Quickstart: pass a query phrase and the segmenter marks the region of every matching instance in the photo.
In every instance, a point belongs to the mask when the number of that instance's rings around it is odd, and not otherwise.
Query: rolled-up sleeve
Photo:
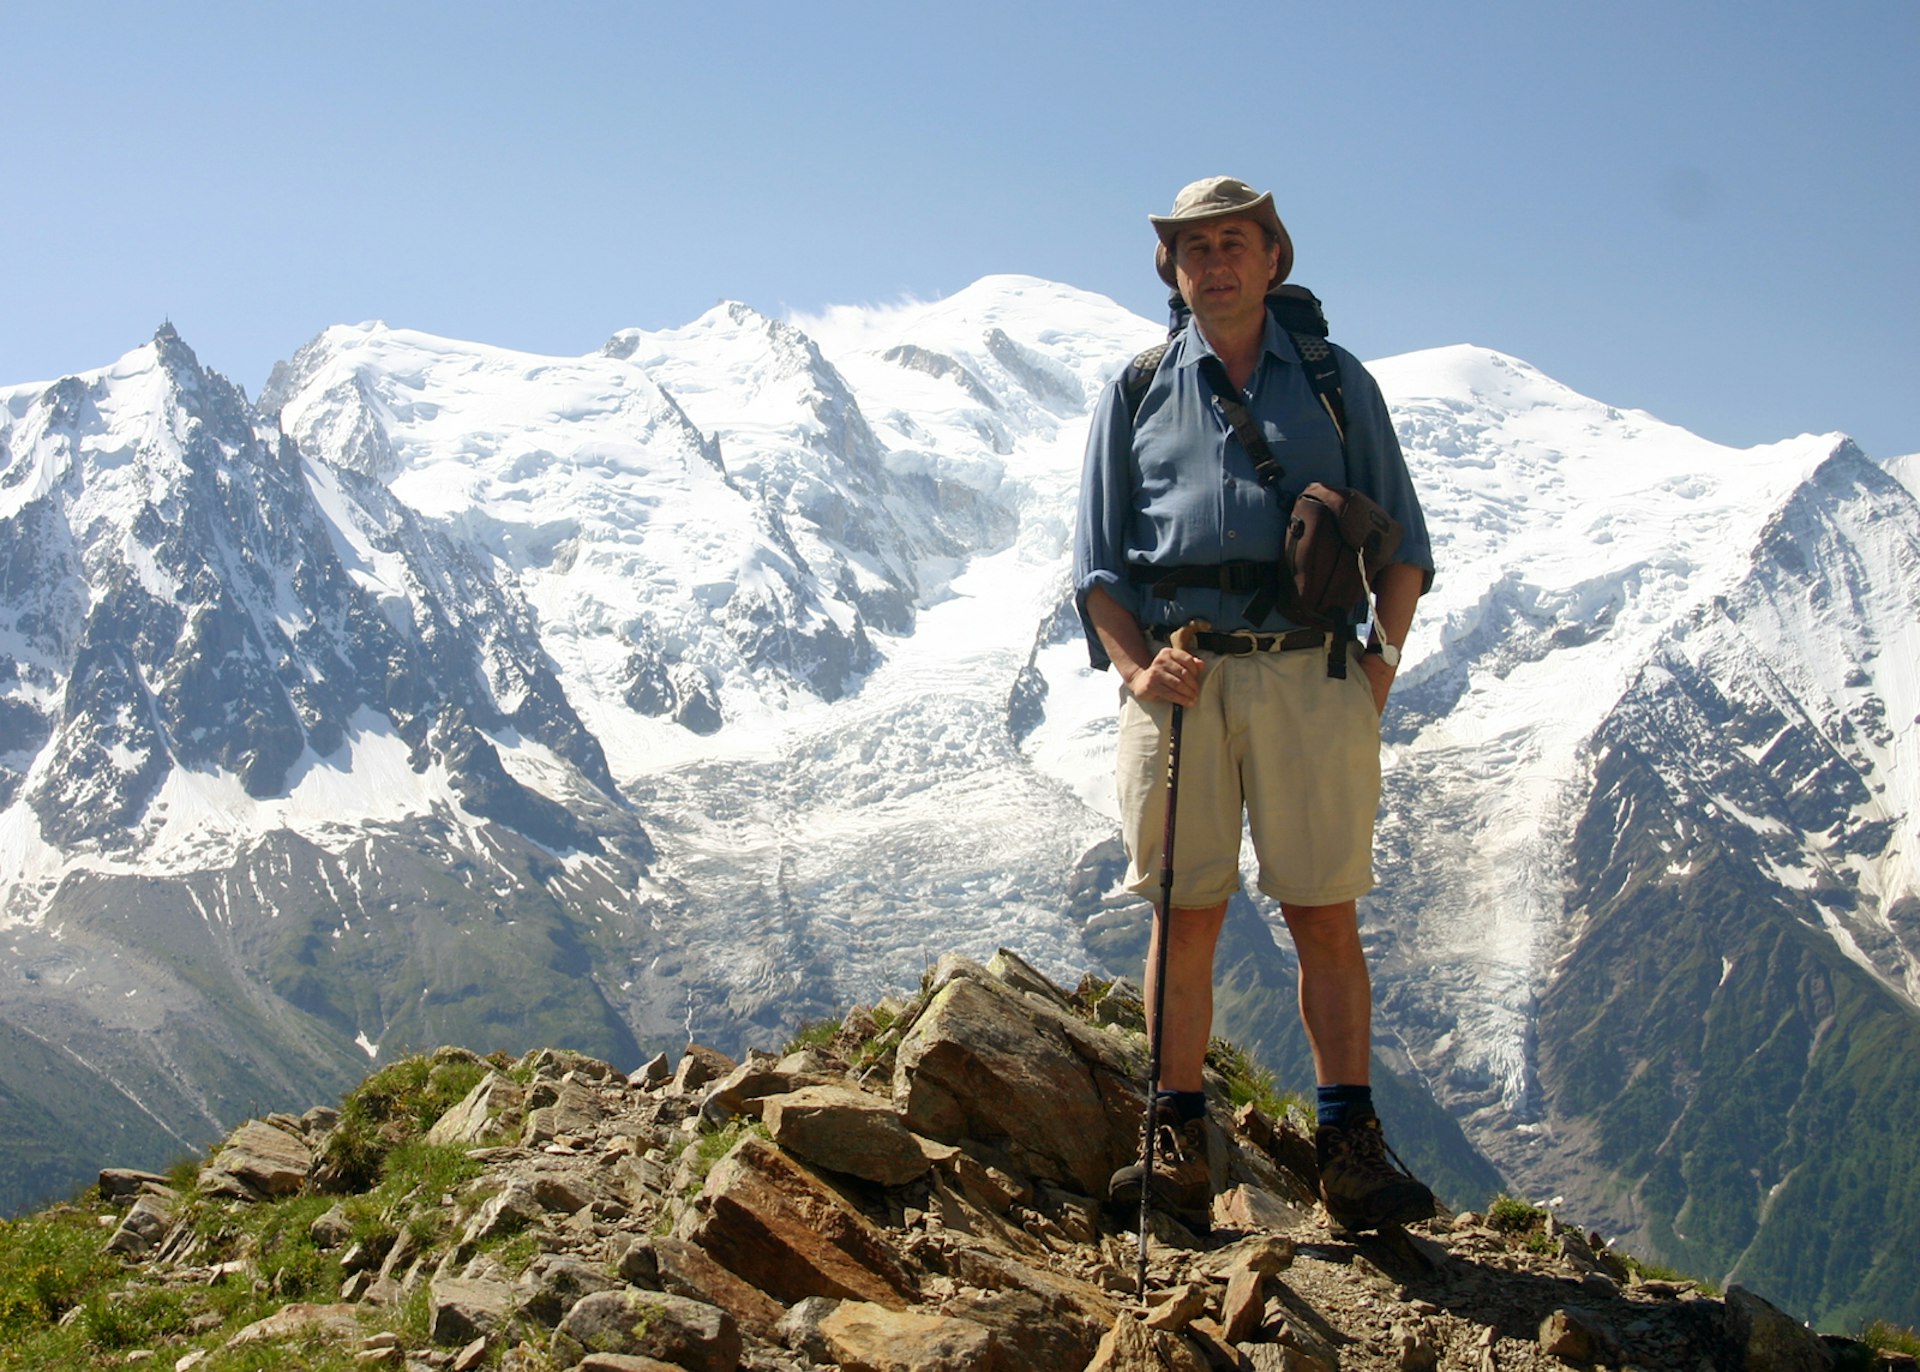
[[[1104,671],[1111,662],[1086,610],[1089,592],[1100,587],[1126,608],[1138,615],[1138,595],[1125,576],[1126,537],[1134,509],[1131,474],[1132,423],[1124,402],[1122,384],[1117,380],[1105,389],[1093,413],[1083,467],[1073,552],[1073,578],[1075,602],[1087,643],[1091,667]]]
[[[1372,494],[1403,527],[1403,538],[1393,561],[1419,567],[1424,571],[1423,594],[1434,584],[1435,570],[1431,543],[1423,515],[1387,406],[1374,378],[1357,359],[1343,349],[1336,349],[1346,418],[1347,458],[1352,485]]]

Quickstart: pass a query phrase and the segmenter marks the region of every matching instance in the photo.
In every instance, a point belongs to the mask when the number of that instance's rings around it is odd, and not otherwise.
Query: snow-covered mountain
[[[1097,296],[1028,278],[992,277],[944,301],[777,321],[730,303],[677,330],[620,333],[590,357],[539,357],[373,325],[329,329],[276,371],[256,407],[167,332],[104,370],[0,395],[0,1035],[0,1100],[14,1138],[204,1139],[241,1113],[351,1081],[367,1059],[455,1038],[482,1049],[558,1039],[623,1060],[691,1033],[724,1046],[774,1045],[796,1021],[916,980],[933,955],[1013,945],[1063,979],[1100,961],[1088,921],[1113,915],[1110,737],[1116,682],[1091,672],[1063,598],[1085,418],[1102,383],[1162,330]],[[1837,434],[1736,451],[1575,394],[1519,360],[1464,345],[1375,362],[1421,488],[1440,561],[1389,710],[1379,889],[1362,909],[1376,964],[1383,1062],[1434,1097],[1520,1186],[1577,1198],[1589,1220],[1720,1269],[1769,1244],[1767,1218],[1806,1148],[1783,1123],[1757,1160],[1746,1228],[1690,1249],[1662,1133],[1710,1148],[1724,1127],[1643,1110],[1644,1128],[1600,1141],[1599,1121],[1656,1076],[1680,1115],[1706,1090],[1620,1019],[1628,1007],[1675,1038],[1766,960],[1747,933],[1776,926],[1859,1019],[1809,1032],[1920,1045],[1920,516],[1909,458],[1879,468]],[[1621,948],[1658,959],[1670,929],[1634,920],[1712,891],[1751,915],[1686,947],[1714,975],[1685,992],[1623,968]],[[19,1202],[80,1171],[52,1144],[18,1151]]]

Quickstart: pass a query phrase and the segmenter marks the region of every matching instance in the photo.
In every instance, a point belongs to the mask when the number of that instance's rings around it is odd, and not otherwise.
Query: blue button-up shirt
[[[1361,489],[1383,505],[1405,528],[1395,561],[1420,566],[1432,583],[1432,552],[1424,521],[1386,406],[1372,377],[1352,355],[1336,347],[1348,434],[1345,460],[1335,425],[1315,395],[1290,336],[1268,317],[1261,357],[1243,398],[1284,475],[1275,489],[1261,485],[1249,456],[1213,402],[1213,391],[1198,363],[1213,350],[1192,323],[1172,341],[1130,424],[1121,378],[1109,385],[1095,409],[1085,458],[1074,550],[1076,600],[1094,668],[1111,665],[1085,609],[1088,593],[1101,586],[1145,627],[1178,626],[1197,616],[1221,630],[1249,629],[1268,632],[1298,627],[1275,610],[1256,624],[1245,615],[1253,594],[1180,587],[1169,600],[1131,579],[1127,568],[1242,562],[1277,565],[1293,498],[1311,482]]]

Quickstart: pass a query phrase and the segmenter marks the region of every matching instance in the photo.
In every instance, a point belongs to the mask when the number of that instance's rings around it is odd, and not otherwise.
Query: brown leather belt
[[[1328,647],[1329,637],[1328,631],[1304,628],[1281,633],[1231,632],[1198,631],[1192,636],[1195,647],[1202,651],[1223,655],[1247,655],[1263,652],[1284,652]],[[1172,627],[1154,626],[1148,630],[1149,637],[1160,643],[1168,643],[1173,632]]]

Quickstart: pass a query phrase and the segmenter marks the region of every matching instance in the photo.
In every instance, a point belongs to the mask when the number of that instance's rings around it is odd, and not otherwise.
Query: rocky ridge
[[[334,1108],[247,1122],[207,1159],[194,1180],[114,1170],[100,1177],[107,1248],[133,1267],[122,1305],[158,1289],[190,1293],[172,1340],[113,1357],[135,1366],[254,1366],[280,1344],[348,1365],[615,1372],[936,1369],[1285,1369],[1822,1368],[1877,1365],[1865,1345],[1818,1336],[1738,1286],[1721,1299],[1682,1281],[1650,1279],[1595,1239],[1537,1212],[1444,1215],[1403,1234],[1339,1239],[1316,1204],[1312,1141],[1289,1111],[1250,1101],[1244,1060],[1220,1044],[1208,1085],[1232,1161],[1206,1237],[1156,1218],[1145,1294],[1135,1289],[1135,1239],[1099,1202],[1109,1170],[1135,1152],[1146,1046],[1137,992],[1090,978],[1069,995],[1005,949],[986,966],[949,954],[928,975],[918,998],[858,1008],[784,1057],[754,1052],[740,1062],[697,1044],[627,1075],[577,1053],[547,1049],[510,1063],[451,1048],[383,1070]],[[238,1287],[288,1302],[236,1328],[209,1293]],[[97,1303],[75,1303],[59,1323],[97,1321]]]

